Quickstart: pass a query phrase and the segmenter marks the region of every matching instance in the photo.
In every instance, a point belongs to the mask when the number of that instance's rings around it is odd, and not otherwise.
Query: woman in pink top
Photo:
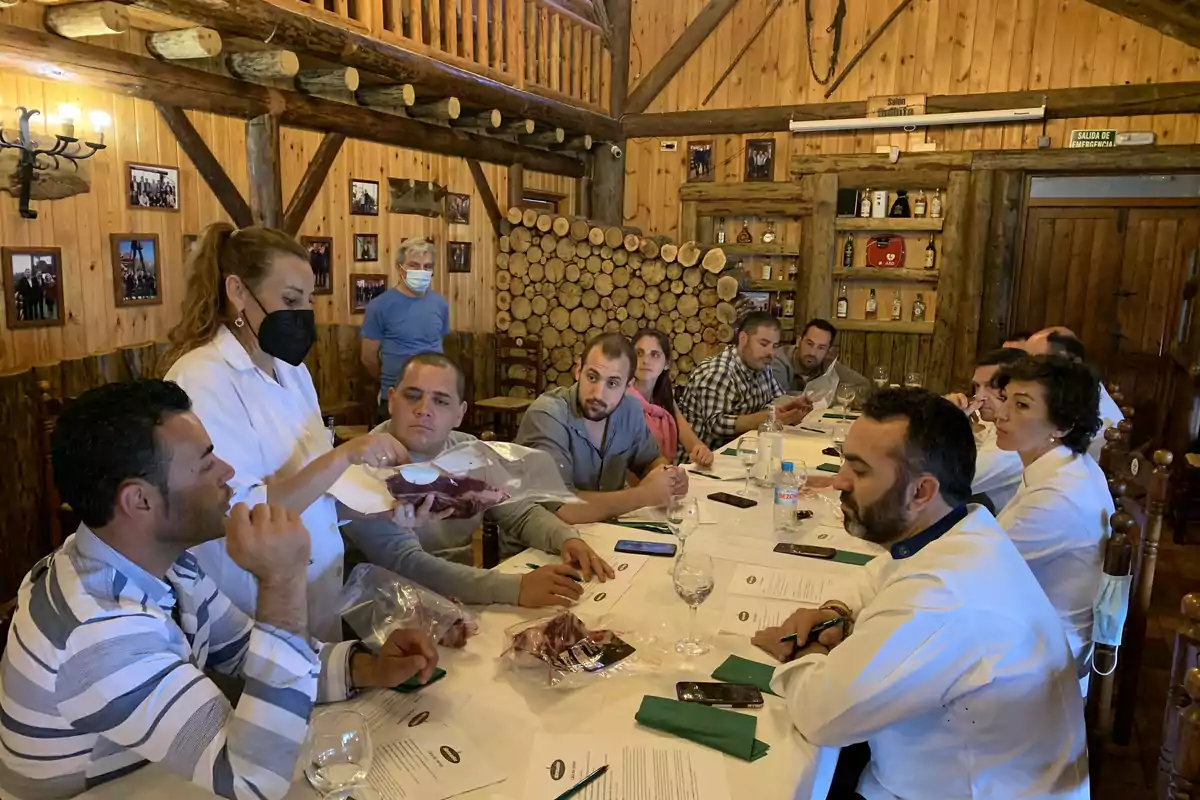
[[[670,373],[670,345],[666,335],[655,329],[642,329],[632,339],[637,359],[635,376],[627,392],[641,402],[648,427],[659,444],[662,455],[669,460],[675,460],[680,442],[687,457],[695,464],[706,467],[712,464],[713,454],[699,439],[687,421],[678,410],[674,401]]]

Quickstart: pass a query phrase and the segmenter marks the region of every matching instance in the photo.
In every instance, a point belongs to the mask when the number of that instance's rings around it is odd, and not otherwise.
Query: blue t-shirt
[[[419,353],[443,351],[442,337],[450,332],[448,303],[444,297],[431,290],[419,297],[410,297],[393,287],[369,302],[361,329],[362,338],[380,341],[381,373],[381,397],[386,396],[386,391],[395,385],[400,370],[409,357]]]

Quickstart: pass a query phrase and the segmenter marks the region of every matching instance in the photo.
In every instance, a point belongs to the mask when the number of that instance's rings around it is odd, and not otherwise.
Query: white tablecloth
[[[756,489],[757,507],[744,510],[706,500],[708,494],[718,491],[736,492],[742,486],[737,480],[717,481],[692,475],[691,495],[701,499],[701,523],[686,546],[713,554],[717,589],[699,611],[699,630],[713,645],[711,653],[695,659],[677,655],[670,644],[686,632],[689,611],[673,590],[668,558],[650,558],[604,622],[607,628],[654,637],[668,654],[654,673],[600,680],[583,689],[568,691],[532,686],[513,674],[498,657],[506,647],[506,629],[519,621],[537,618],[546,612],[497,606],[481,610],[480,632],[462,651],[442,650],[441,661],[449,676],[425,691],[466,699],[454,720],[508,772],[507,781],[462,796],[476,800],[526,800],[523,784],[535,732],[582,733],[621,738],[640,728],[633,718],[645,694],[674,698],[676,681],[704,681],[731,652],[758,661],[771,660],[744,638],[716,632],[736,561],[788,568],[797,565],[797,557],[772,553],[776,541],[819,544],[874,554],[882,551],[843,533],[830,502],[811,495],[800,502],[816,514],[796,532],[777,537],[773,531],[770,489]],[[767,695],[764,709],[744,712],[758,716],[757,737],[772,746],[769,755],[751,764],[696,745],[687,745],[726,763],[731,797],[764,800],[824,797],[836,758],[836,751],[817,748],[803,740],[789,723],[782,699]],[[154,765],[82,795],[90,800],[184,800],[209,796]],[[804,460],[812,471],[819,464],[836,460],[820,454],[830,439],[813,433],[785,435],[785,456]],[[620,538],[661,540],[665,537],[625,527],[601,524],[585,526],[585,537],[599,551],[608,553]],[[852,577],[860,567],[807,560],[834,574]],[[718,455],[716,469],[723,474],[738,474],[737,458]],[[316,798],[301,777],[288,798]],[[598,621],[582,615],[589,625]]]

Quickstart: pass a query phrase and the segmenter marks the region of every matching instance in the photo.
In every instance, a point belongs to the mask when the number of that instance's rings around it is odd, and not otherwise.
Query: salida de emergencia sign
[[[1100,148],[1116,146],[1116,130],[1085,129],[1083,130],[1072,130],[1068,148]]]

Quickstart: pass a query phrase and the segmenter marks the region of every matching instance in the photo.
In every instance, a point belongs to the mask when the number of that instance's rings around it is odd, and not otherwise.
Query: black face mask
[[[279,310],[268,313],[254,293],[247,291],[266,314],[264,319],[255,333],[260,347],[264,352],[293,366],[299,366],[306,357],[316,338],[314,310]]]

